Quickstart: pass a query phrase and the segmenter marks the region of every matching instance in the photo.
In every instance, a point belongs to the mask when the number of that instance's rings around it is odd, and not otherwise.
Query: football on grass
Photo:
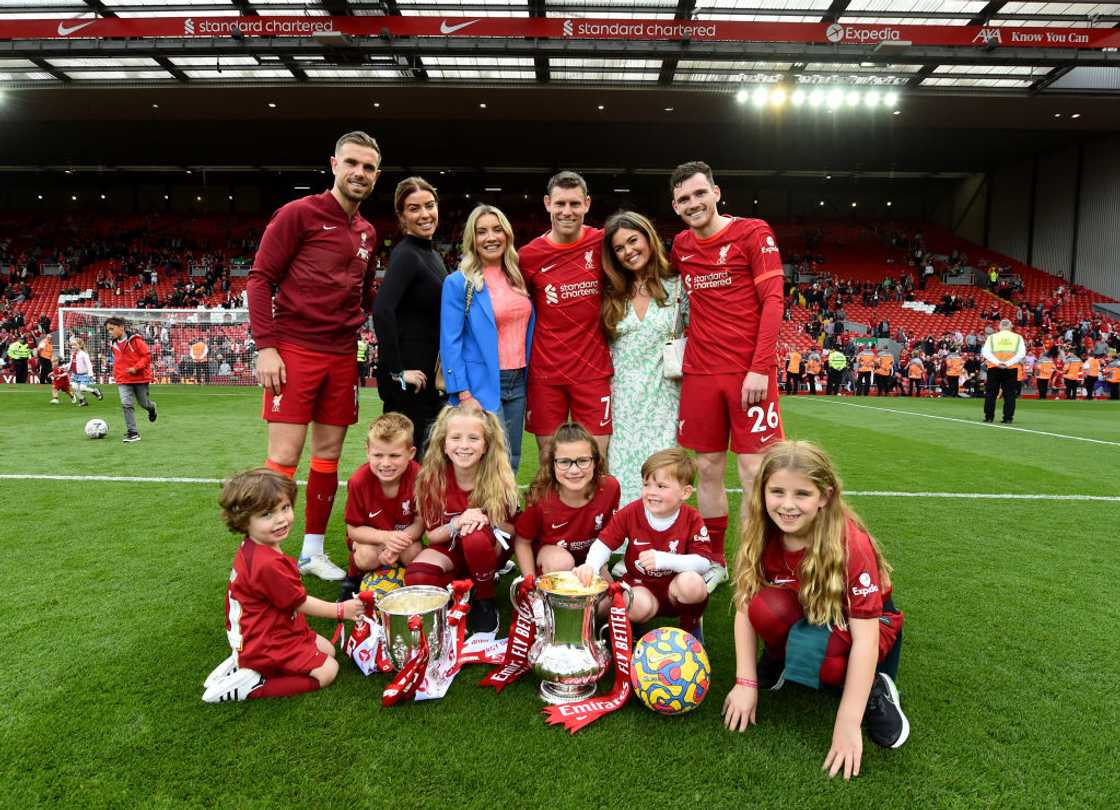
[[[109,426],[105,420],[99,418],[95,418],[89,420],[86,424],[84,430],[86,436],[91,439],[99,439],[103,438],[108,434]]]

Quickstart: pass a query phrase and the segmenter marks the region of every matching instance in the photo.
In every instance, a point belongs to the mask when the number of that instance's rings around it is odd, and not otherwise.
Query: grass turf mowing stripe
[[[1087,437],[1070,435],[993,423],[979,422],[972,420],[933,414],[920,413],[910,410],[867,405],[828,398],[833,404],[876,411],[922,417],[970,425],[979,427],[996,428],[1002,430],[1019,432],[1103,445],[1120,447],[1120,442],[1097,439]]]
[[[845,491],[845,496],[861,497],[945,498],[964,499],[1086,501],[1120,502],[1120,496],[1100,496],[1080,494],[1014,493],[934,492],[914,492],[866,490]],[[83,475],[17,474],[0,474],[0,480],[83,481],[125,483],[158,483],[222,484],[222,479],[208,478]],[[726,488],[727,493],[742,493],[741,488]],[[345,488],[347,482],[339,481],[339,488]],[[307,481],[297,480],[297,484],[305,485]]]

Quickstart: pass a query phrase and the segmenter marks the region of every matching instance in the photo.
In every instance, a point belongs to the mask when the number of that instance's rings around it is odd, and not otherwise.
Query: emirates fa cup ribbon
[[[480,681],[480,686],[491,686],[499,693],[508,685],[516,681],[529,672],[531,668],[528,657],[536,632],[536,627],[529,602],[529,596],[535,588],[535,578],[528,574],[519,585],[514,601],[515,609],[509,632],[507,645],[502,664],[494,669]]]

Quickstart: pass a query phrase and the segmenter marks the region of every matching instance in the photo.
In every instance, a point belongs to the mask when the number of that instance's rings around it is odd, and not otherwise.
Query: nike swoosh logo
[[[770,434],[770,435],[763,437],[760,438],[760,444],[764,444],[770,440],[770,439],[774,438],[775,434]]]
[[[322,228],[324,230],[332,230],[337,228],[339,226],[331,226],[323,225]]]
[[[686,261],[694,256],[696,254],[686,254],[688,255],[681,256],[679,260],[680,261]]]
[[[543,273],[547,272],[556,266],[556,263],[550,265],[542,267],[540,272]]]
[[[60,22],[57,29],[58,35],[64,37],[83,29],[98,21],[96,20],[90,20],[71,26],[67,26],[64,22]]]
[[[451,34],[461,30],[480,21],[481,20],[475,19],[476,20],[471,20],[464,23],[453,25],[448,25],[446,21],[441,21],[440,30],[442,34]]]
[[[382,513],[383,510],[377,510],[379,511],[373,513],[369,513],[368,516],[369,518],[373,518]]]
[[[650,541],[637,541],[636,539],[633,543],[636,547],[641,546],[645,546],[650,545]]]
[[[568,521],[565,521],[565,522],[557,524],[556,523],[550,524],[552,529],[557,529],[567,525]]]

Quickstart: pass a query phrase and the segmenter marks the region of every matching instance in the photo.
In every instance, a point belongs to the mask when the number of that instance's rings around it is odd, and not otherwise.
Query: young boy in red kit
[[[348,480],[345,516],[349,554],[347,577],[342,583],[339,601],[345,601],[358,591],[364,573],[381,567],[408,565],[422,549],[420,538],[423,532],[423,523],[415,506],[414,486],[419,467],[415,460],[414,427],[411,419],[399,413],[385,413],[370,425],[366,438],[367,460]]]
[[[681,628],[703,640],[701,620],[710,595],[702,574],[712,565],[713,552],[707,529],[699,513],[684,502],[692,493],[697,470],[696,461],[680,447],[659,451],[650,456],[642,466],[642,496],[616,513],[587,553],[586,563],[573,571],[586,586],[597,572],[607,578],[606,564],[611,554],[626,542],[624,580],[634,593],[628,615],[633,623],[644,623],[658,616],[679,617]]]
[[[294,695],[319,689],[332,683],[339,670],[332,643],[309,628],[305,615],[338,620],[353,620],[363,613],[363,603],[356,598],[334,604],[307,595],[295,560],[283,554],[279,546],[288,536],[293,520],[293,506],[297,491],[293,480],[264,467],[237,474],[225,483],[219,500],[223,520],[231,532],[246,535],[235,556],[227,590],[227,634],[233,653],[206,680],[203,701],[213,703]]]

